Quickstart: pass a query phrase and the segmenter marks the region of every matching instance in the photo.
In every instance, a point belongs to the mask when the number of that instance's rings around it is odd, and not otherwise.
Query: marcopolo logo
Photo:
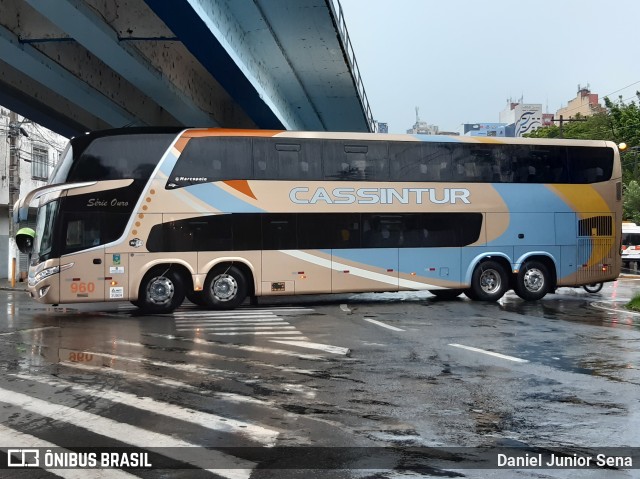
[[[306,187],[297,187],[290,190],[289,197],[294,204],[315,204],[319,203],[334,204],[421,204],[429,203],[436,204],[452,204],[461,203],[470,204],[469,198],[470,194],[469,190],[464,188],[356,188],[340,187],[328,190],[322,187],[311,190]]]

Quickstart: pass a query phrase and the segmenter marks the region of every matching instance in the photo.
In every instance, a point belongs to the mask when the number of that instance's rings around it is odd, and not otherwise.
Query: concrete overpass
[[[5,106],[65,136],[74,136],[88,130],[135,125],[209,126],[331,131],[372,131],[374,123],[338,0],[0,0],[0,104]]]

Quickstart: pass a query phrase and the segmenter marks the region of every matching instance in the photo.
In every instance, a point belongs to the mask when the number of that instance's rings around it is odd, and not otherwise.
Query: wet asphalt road
[[[102,477],[364,477],[381,478],[442,477],[640,477],[640,470],[598,470],[476,470],[457,467],[456,459],[436,448],[421,469],[387,470],[398,464],[383,461],[377,471],[358,454],[378,456],[378,447],[459,447],[526,446],[579,452],[582,448],[640,446],[640,314],[625,312],[621,307],[640,287],[638,279],[626,278],[606,285],[598,295],[566,287],[538,302],[528,304],[510,293],[497,304],[474,303],[463,297],[454,301],[437,301],[427,293],[383,294],[268,300],[230,312],[201,311],[187,304],[171,315],[142,316],[128,302],[52,308],[37,304],[19,291],[0,291],[0,445],[7,447],[116,447],[161,448],[156,451],[189,467],[229,470],[105,470]],[[304,460],[318,468],[302,470],[265,468],[257,449],[227,450],[219,448],[260,448],[264,446],[319,448]],[[73,469],[0,472],[3,477],[94,477]],[[342,462],[326,454],[326,447],[345,447]],[[215,451],[202,457],[202,445]],[[353,469],[334,469],[337,463]]]

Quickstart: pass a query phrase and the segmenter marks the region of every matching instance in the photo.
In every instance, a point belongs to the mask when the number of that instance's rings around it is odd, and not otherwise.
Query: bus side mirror
[[[35,235],[35,231],[30,228],[21,228],[16,234],[16,244],[20,252],[24,254],[31,254],[33,250],[34,239]]]

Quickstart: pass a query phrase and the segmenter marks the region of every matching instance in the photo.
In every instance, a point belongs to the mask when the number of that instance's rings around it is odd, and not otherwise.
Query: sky
[[[463,123],[497,122],[508,101],[542,104],[543,112],[554,113],[576,96],[578,86],[587,87],[601,98],[637,100],[634,93],[640,89],[640,30],[636,27],[640,17],[640,0],[340,0],[356,58],[375,120],[389,123],[389,133],[404,133],[415,123],[417,106],[420,120],[438,126],[441,131],[459,131]]]

